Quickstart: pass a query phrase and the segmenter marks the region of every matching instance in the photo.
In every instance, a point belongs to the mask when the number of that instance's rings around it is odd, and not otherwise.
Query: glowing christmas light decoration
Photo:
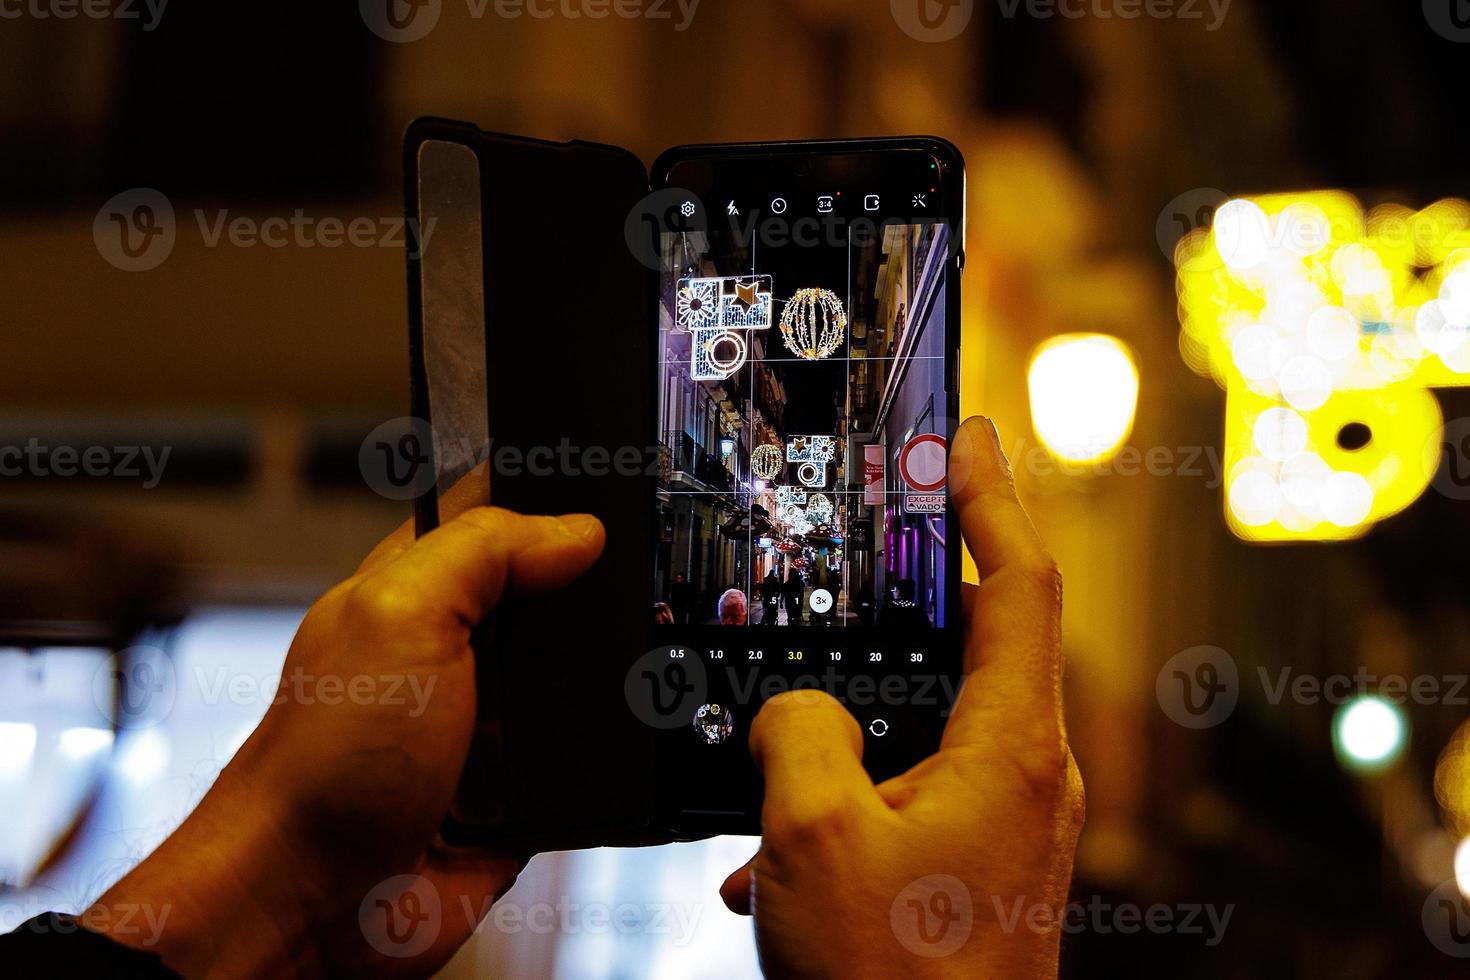
[[[813,530],[814,526],[808,514],[801,508],[794,505],[788,505],[783,512],[783,522],[787,527],[792,535],[805,535]]]
[[[681,280],[675,302],[675,326],[692,334],[691,377],[695,380],[723,380],[742,368],[748,359],[749,348],[746,332],[756,329],[768,329],[772,323],[772,281],[770,276],[688,278]]]
[[[676,303],[676,322],[678,327],[687,330],[699,330],[716,326],[719,312],[720,279],[690,279],[681,281]]]
[[[805,505],[808,499],[808,492],[804,489],[797,487],[783,485],[775,487],[775,494],[778,505],[794,504]]]
[[[762,480],[773,480],[778,476],[785,462],[780,446],[772,444],[764,444],[756,447],[751,456],[751,468],[753,473]]]
[[[814,288],[805,288],[797,291],[787,303],[779,323],[786,347],[799,357],[810,360],[826,358],[836,351],[846,339],[847,315],[840,298],[829,290]]]
[[[836,454],[836,441],[833,436],[796,436],[788,441],[786,458],[790,462],[802,462],[825,463],[832,461]]]
[[[818,524],[828,523],[832,518],[834,511],[833,502],[824,494],[819,493],[810,495],[806,510],[807,515]]]
[[[748,347],[744,337],[738,332],[712,329],[693,331],[693,346],[691,376],[696,380],[723,380],[740,369],[748,359]]]
[[[826,466],[808,462],[800,465],[797,472],[798,479],[805,486],[811,488],[825,488],[826,482]]]

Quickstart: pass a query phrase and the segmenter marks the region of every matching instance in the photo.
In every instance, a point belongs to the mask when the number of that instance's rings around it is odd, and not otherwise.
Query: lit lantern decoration
[[[762,480],[773,480],[778,476],[784,463],[782,451],[779,445],[769,444],[764,444],[757,447],[753,452],[751,458],[751,467],[754,474]]]
[[[802,359],[816,360],[828,357],[840,347],[846,338],[847,315],[838,296],[829,290],[814,288],[805,288],[796,292],[786,305],[779,323],[786,347]]]

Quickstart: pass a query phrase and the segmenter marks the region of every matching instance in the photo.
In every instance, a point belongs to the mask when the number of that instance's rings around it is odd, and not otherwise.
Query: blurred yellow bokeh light
[[[1342,192],[1322,191],[1232,199],[1217,207],[1211,228],[1195,230],[1181,239],[1175,251],[1183,359],[1197,372],[1212,377],[1225,391],[1225,519],[1236,536],[1251,541],[1336,540],[1360,536],[1378,521],[1411,505],[1428,487],[1440,460],[1442,414],[1430,387],[1470,385],[1470,203],[1443,200],[1417,212],[1397,204],[1365,211],[1357,198]]]
[[[1445,816],[1446,824],[1455,834],[1470,837],[1470,722],[1466,722],[1457,730],[1440,756],[1435,771],[1435,796]]]
[[[1131,350],[1116,338],[1100,334],[1070,334],[1053,338],[1040,345],[1032,356],[1028,376],[1032,424],[1037,437],[1050,453],[1068,463],[1089,463],[1112,457],[1130,436],[1135,416],[1139,389],[1139,375]]]

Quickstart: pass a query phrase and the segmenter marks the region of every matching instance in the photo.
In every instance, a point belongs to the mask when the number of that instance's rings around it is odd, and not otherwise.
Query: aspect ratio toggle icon
[[[819,588],[813,591],[809,600],[811,608],[818,614],[825,614],[833,607],[833,595],[827,590]]]

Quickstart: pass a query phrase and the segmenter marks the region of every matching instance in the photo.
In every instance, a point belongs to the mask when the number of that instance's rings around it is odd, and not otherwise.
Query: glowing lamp
[[[1037,437],[1054,457],[1069,463],[1092,463],[1110,459],[1130,436],[1136,412],[1140,376],[1129,348],[1114,337],[1098,334],[1073,334],[1056,337],[1042,344],[1033,354],[1028,374],[1032,424]]]

